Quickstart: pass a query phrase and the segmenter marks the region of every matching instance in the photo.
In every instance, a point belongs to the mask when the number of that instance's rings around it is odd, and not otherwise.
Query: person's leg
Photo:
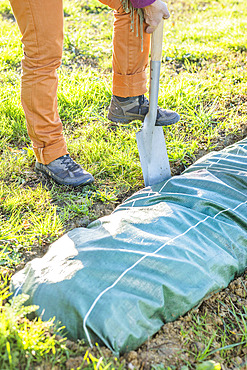
[[[94,181],[93,176],[81,168],[81,166],[74,162],[68,153],[66,143],[62,133],[62,124],[58,114],[57,103],[57,91],[58,79],[56,70],[61,64],[63,41],[63,0],[10,0],[12,8],[22,35],[22,40],[24,47],[24,57],[22,61],[22,91],[21,89],[22,103],[26,117],[28,134],[33,143],[33,147],[37,160],[35,167],[35,171],[43,173],[51,177],[57,182],[61,184],[75,186],[88,184]]]
[[[141,38],[140,23],[136,11],[134,13],[134,30],[131,29],[131,16],[128,12],[126,15],[122,8],[114,11],[113,47],[113,88],[112,90],[114,95],[122,97],[131,97],[144,94],[147,90],[147,82],[146,69],[149,60],[150,40],[150,34],[143,32],[143,41]],[[138,37],[136,34],[138,26]],[[145,23],[141,26],[145,28]]]
[[[134,33],[131,28],[131,17],[130,13],[126,13],[123,8],[120,0],[100,0],[100,2],[114,9],[113,43],[113,57],[112,61],[113,75],[113,82],[112,91],[114,95],[122,97],[130,97],[144,94],[147,90],[147,79],[145,70],[148,64],[149,51],[150,47],[150,35],[144,32],[143,33],[143,41],[140,36],[136,36],[136,31],[138,26],[138,34],[140,35],[140,25],[138,21],[136,11],[134,15]],[[145,22],[143,26],[145,29]]]
[[[33,144],[33,148],[38,162],[46,164],[68,153],[62,131],[62,124],[58,114],[57,105],[57,88],[58,80],[56,70],[61,64],[63,41],[63,7],[62,0],[10,0],[12,8],[22,35],[22,40],[24,47],[24,57],[22,61],[22,88],[21,92],[22,102],[26,118],[28,134]]]
[[[147,90],[146,66],[147,68],[150,46],[150,35],[145,32],[146,25],[145,21],[141,26],[136,11],[134,11],[134,33],[131,26],[132,17],[130,13],[126,13],[123,8],[120,0],[100,0],[100,2],[111,7],[114,11],[113,53],[113,85],[112,90],[113,94],[109,108],[108,119],[114,122],[128,123],[134,120],[143,120],[149,109],[149,104],[148,99],[143,95]],[[157,126],[167,126],[175,123],[179,121],[180,117],[177,113],[170,110],[164,109],[158,107],[156,123]],[[138,37],[136,33],[138,26]],[[139,27],[143,27],[142,31]],[[143,39],[140,38],[143,34]]]

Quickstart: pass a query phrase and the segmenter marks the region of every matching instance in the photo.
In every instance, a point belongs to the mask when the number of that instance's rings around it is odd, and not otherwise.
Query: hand
[[[157,0],[153,3],[143,8],[144,12],[144,17],[145,21],[148,25],[145,31],[148,33],[152,33],[158,25],[162,19],[168,19],[170,16],[170,14],[166,4],[161,0]]]

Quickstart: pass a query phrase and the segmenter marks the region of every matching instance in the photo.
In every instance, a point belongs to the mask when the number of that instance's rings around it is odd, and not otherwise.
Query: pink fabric
[[[131,2],[134,8],[142,8],[152,4],[155,0],[131,0]]]

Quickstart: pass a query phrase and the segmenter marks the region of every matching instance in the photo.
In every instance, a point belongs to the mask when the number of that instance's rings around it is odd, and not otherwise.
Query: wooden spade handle
[[[155,30],[152,34],[151,39],[151,60],[154,61],[161,61],[162,53],[163,32],[163,27],[164,21],[163,18]]]

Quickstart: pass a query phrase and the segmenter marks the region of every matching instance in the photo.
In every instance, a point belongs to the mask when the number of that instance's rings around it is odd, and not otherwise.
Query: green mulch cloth
[[[11,290],[16,294],[24,293],[30,295],[27,304],[39,305],[37,314],[45,320],[55,317],[61,324],[66,326],[67,336],[74,339],[85,339],[91,346],[96,342],[107,346],[117,355],[137,348],[160,329],[165,322],[173,321],[197,305],[207,296],[226,287],[236,276],[244,272],[247,266],[247,138],[219,152],[210,153],[188,168],[183,174],[151,187],[147,187],[132,195],[111,214],[90,224],[88,228],[77,228],[69,232],[52,244],[49,250],[44,257],[34,259],[12,277]]]

